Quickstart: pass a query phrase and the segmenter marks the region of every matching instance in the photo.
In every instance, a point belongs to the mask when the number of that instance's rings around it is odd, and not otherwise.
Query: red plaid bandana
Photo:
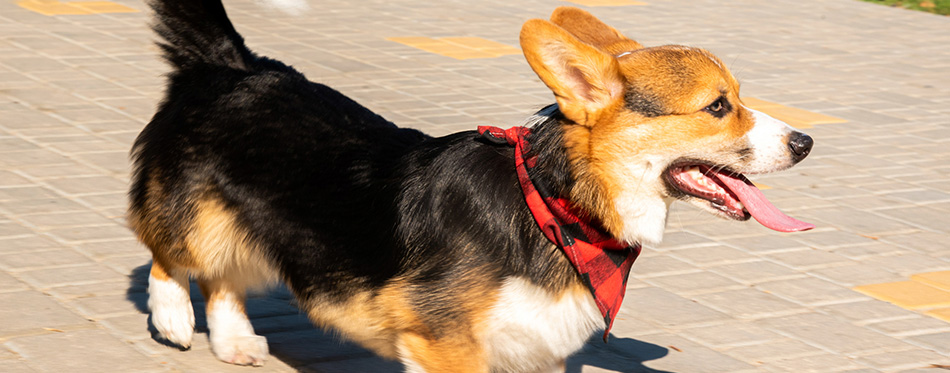
[[[552,195],[544,185],[534,183],[531,179],[528,170],[536,166],[536,157],[523,158],[530,150],[530,145],[525,138],[531,131],[526,127],[513,127],[506,130],[489,126],[479,126],[478,131],[481,136],[494,143],[511,145],[515,147],[515,165],[520,183],[528,206],[537,223],[547,238],[562,249],[587,286],[604,318],[606,329],[603,337],[606,342],[614,320],[623,300],[626,284],[630,270],[641,249],[639,244],[627,245],[611,237],[601,229],[582,219],[575,213],[576,209],[568,200]]]

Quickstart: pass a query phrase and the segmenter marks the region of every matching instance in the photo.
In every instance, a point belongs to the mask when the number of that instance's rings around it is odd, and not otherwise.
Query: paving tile
[[[879,257],[891,257],[907,253],[907,250],[901,247],[880,242],[863,244],[832,249],[831,253],[854,260],[864,260]],[[883,259],[886,263],[889,259]],[[875,239],[876,237],[869,236]]]
[[[950,331],[950,324],[934,318],[923,316],[916,316],[914,317],[904,318],[895,320],[883,321],[867,325],[868,328],[893,336],[902,337],[925,334],[929,334],[946,331]]]
[[[925,312],[926,314],[947,322],[950,323],[950,308],[939,308],[935,309]]]
[[[27,286],[23,283],[19,281],[14,277],[6,273],[0,272],[0,292],[14,292],[28,289]]]
[[[131,371],[154,372],[166,370],[159,366],[152,360],[137,351],[126,343],[101,330],[84,330],[62,333],[56,333],[18,338],[8,343],[12,348],[22,356],[29,360],[31,366],[42,372],[54,372],[66,370],[73,371],[95,371],[103,368],[102,361],[109,361],[109,369],[117,371]]]
[[[703,245],[714,245],[715,243],[707,238],[703,237],[687,232],[671,232],[667,231],[664,235],[663,241],[658,248],[654,248],[655,250],[684,248],[689,247]]]
[[[123,239],[108,241],[103,241],[80,244],[76,246],[77,250],[96,259],[101,259],[109,257],[136,255],[145,253],[149,253],[148,249],[136,240],[130,234],[130,237]]]
[[[50,297],[35,291],[18,291],[20,292],[0,293],[0,303],[5,304],[0,310],[0,335],[7,337],[28,333],[43,332],[43,328],[66,329],[88,326],[89,322],[84,318],[68,310],[56,302]],[[24,310],[31,310],[25,313]]]
[[[684,273],[694,272],[698,270],[695,266],[680,260],[671,257],[667,255],[652,255],[646,254],[636,262],[632,271],[637,277],[642,278],[653,276],[659,276]]]
[[[624,306],[618,316],[626,315],[644,320],[657,325],[674,328],[692,324],[724,320],[729,319],[727,315],[706,306],[697,303],[664,290],[656,288],[640,288],[626,291]]]
[[[950,263],[939,260],[935,260],[932,256],[909,252],[904,252],[893,255],[868,257],[864,262],[869,265],[903,275],[907,277],[917,273],[944,270],[950,269]]]
[[[915,313],[912,311],[904,309],[890,303],[873,300],[862,300],[844,303],[824,305],[817,309],[826,312],[837,317],[856,322],[865,323],[874,321],[889,320],[914,317]]]
[[[941,231],[947,233],[950,231],[950,217],[944,212],[934,209],[918,207],[901,208],[882,210],[879,213],[885,216],[893,218],[935,231]]]
[[[0,360],[0,368],[3,372],[12,373],[34,373],[38,371],[30,367],[25,360]]]
[[[721,240],[722,242],[748,252],[761,254],[765,253],[778,252],[797,250],[808,247],[807,245],[795,240],[799,236],[783,236],[769,235],[767,236],[745,237],[741,238]]]
[[[912,342],[922,344],[938,352],[946,355],[950,354],[950,332],[944,332],[942,333],[930,334],[908,337],[907,339]]]
[[[115,224],[114,225],[85,227],[73,227],[52,229],[48,231],[50,234],[63,240],[77,243],[89,241],[103,241],[121,239],[132,237],[131,233],[126,227]]]
[[[756,288],[766,292],[803,305],[812,306],[823,304],[847,302],[851,301],[867,299],[866,297],[845,287],[836,284],[811,277],[805,278],[774,281],[757,284]]]
[[[32,230],[25,226],[21,224],[14,222],[4,222],[0,221],[0,238],[13,238],[26,236],[33,234]]]
[[[110,177],[85,177],[81,178],[65,178],[46,181],[50,186],[66,194],[70,195],[94,193],[101,193],[119,191],[125,191],[128,187],[127,183]]]
[[[922,368],[930,368],[932,364],[946,365],[950,365],[950,357],[945,356],[932,351],[916,350],[893,352],[864,356],[858,359],[858,361],[869,365],[878,369],[887,370]]]
[[[724,246],[712,246],[708,247],[689,248],[677,250],[669,255],[700,267],[705,267],[738,262],[745,262],[759,259],[758,258],[740,250]]]
[[[80,226],[107,225],[115,223],[113,221],[95,213],[83,211],[49,214],[36,214],[23,216],[20,219],[38,228]]]
[[[765,362],[799,357],[819,355],[823,352],[821,349],[798,340],[785,338],[780,340],[769,341],[743,346],[736,347],[726,350],[727,354],[745,362],[756,364],[761,364]]]
[[[20,272],[21,278],[30,284],[39,288],[106,281],[124,281],[126,277],[111,269],[99,264],[86,264],[77,266],[35,270]]]
[[[837,283],[844,286],[853,286],[874,283],[899,281],[906,278],[898,274],[889,272],[883,269],[878,267],[860,264],[852,265],[810,270],[808,274]]]
[[[128,296],[128,301],[139,299],[131,296],[135,293],[145,293],[147,287],[146,278],[141,281],[143,282],[125,281],[102,282],[73,285],[65,285],[44,289],[44,292],[57,298],[62,301],[66,301],[97,296],[123,294]]]
[[[930,308],[950,306],[950,292],[946,291],[914,281],[903,281],[896,282],[859,286],[854,288],[857,291],[863,293],[878,299],[884,300],[905,308],[913,309]]]
[[[808,313],[761,320],[759,325],[775,331],[801,339],[809,344],[813,344],[829,351],[845,354],[863,351],[883,351],[896,348],[907,349],[911,347],[899,340],[865,329],[826,315]]]
[[[648,5],[648,3],[639,1],[627,0],[564,0],[567,2],[585,6],[596,7],[605,6],[609,7],[620,6],[633,6]]]
[[[776,368],[781,371],[794,372],[812,372],[816,373],[823,372],[836,372],[853,369],[860,369],[865,366],[855,363],[850,357],[827,353],[815,355],[785,359],[780,359],[769,362],[763,367]]]
[[[805,270],[847,265],[856,263],[843,256],[832,252],[815,249],[807,249],[803,250],[791,251],[771,254],[768,256],[774,260],[798,270]]]
[[[771,341],[779,340],[785,338],[780,335],[760,327],[754,325],[743,323],[724,323],[726,324],[691,328],[683,330],[680,335],[700,342],[705,345],[717,348],[726,348],[736,346],[754,345]]]
[[[147,339],[151,337],[151,333],[149,329],[148,322],[149,314],[143,313],[135,313],[131,314],[106,318],[97,321],[107,328],[111,332],[120,336],[126,340]]]
[[[687,273],[645,278],[644,281],[661,288],[680,294],[693,294],[744,287],[747,286],[725,277],[709,272],[696,272],[692,273]]]
[[[668,334],[643,336],[642,341],[670,348],[669,354],[663,358],[645,362],[644,364],[647,368],[665,371],[721,372],[725,371],[736,372],[754,367],[749,364],[680,337]],[[702,365],[695,364],[695,361],[705,361]]]
[[[757,289],[745,288],[747,289],[730,290],[713,293],[696,295],[692,296],[701,303],[719,311],[737,318],[751,319],[784,315],[805,312],[806,310],[800,305],[785,300]]]
[[[10,271],[19,271],[37,268],[88,263],[93,263],[88,258],[72,250],[66,249],[54,249],[45,251],[32,251],[15,254],[0,255],[0,267]]]
[[[795,278],[804,276],[802,273],[780,265],[769,262],[761,261],[749,262],[723,265],[710,268],[711,271],[721,275],[746,284],[752,284],[770,281]]]
[[[921,273],[910,276],[910,279],[945,291],[950,291],[950,271],[938,271],[936,272]]]
[[[58,247],[60,245],[49,238],[33,235],[23,237],[19,237],[0,239],[0,254],[10,254],[34,251],[40,249],[49,249]]]

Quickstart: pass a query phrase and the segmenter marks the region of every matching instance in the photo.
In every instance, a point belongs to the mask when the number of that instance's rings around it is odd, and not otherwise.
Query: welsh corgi
[[[798,231],[813,227],[781,214],[743,175],[784,170],[807,157],[813,139],[779,121],[743,106],[738,83],[720,59],[705,50],[682,46],[643,47],[581,9],[561,6],[549,20],[528,20],[519,37],[527,62],[557,100],[511,130],[485,129],[436,137],[399,127],[329,87],[311,82],[286,64],[252,53],[229,21],[220,0],[152,0],[164,56],[172,67],[164,101],[132,147],[134,169],[128,217],[131,228],[154,255],[149,280],[151,319],[161,338],[185,348],[191,346],[195,323],[188,282],[195,278],[205,298],[211,349],[219,360],[238,365],[261,365],[268,355],[266,338],[256,335],[244,309],[246,291],[284,282],[311,320],[386,357],[400,360],[409,372],[526,372],[563,370],[565,359],[582,347],[596,330],[609,328],[640,243],[660,243],[670,203],[680,199],[728,220],[755,220],[778,231]],[[599,273],[602,264],[612,269],[610,275]]]

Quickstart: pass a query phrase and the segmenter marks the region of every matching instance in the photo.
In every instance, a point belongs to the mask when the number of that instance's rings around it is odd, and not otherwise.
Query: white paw
[[[244,335],[240,336],[233,336],[226,338],[211,338],[211,348],[217,358],[225,362],[238,365],[245,365],[262,366],[269,354],[268,344],[265,337],[256,335]]]
[[[148,304],[151,311],[151,321],[161,338],[185,348],[191,347],[194,331],[195,320],[194,311],[188,293],[181,285],[173,280],[159,281],[150,276],[149,285],[149,297]]]
[[[193,310],[189,307],[187,311],[180,309],[171,309],[163,307],[153,307],[151,314],[152,323],[157,330],[161,338],[178,345],[186,349],[191,346],[194,332],[194,319]]]

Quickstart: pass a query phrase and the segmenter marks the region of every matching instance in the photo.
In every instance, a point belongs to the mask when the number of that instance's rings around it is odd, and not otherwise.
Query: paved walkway
[[[940,372],[938,365],[950,365],[950,304],[945,279],[950,262],[950,18],[847,0],[718,1],[645,0],[643,5],[586,8],[647,45],[677,43],[706,47],[723,58],[743,83],[743,95],[847,121],[815,125],[808,131],[818,142],[813,155],[799,167],[777,175],[757,178],[775,204],[820,228],[803,234],[777,234],[754,224],[721,221],[682,204],[675,205],[666,242],[646,249],[638,261],[609,345],[595,340],[569,362],[568,372],[835,372]],[[130,0],[113,0],[121,6],[67,4],[49,0],[1,0],[0,5],[0,372],[273,371],[357,372],[398,371],[400,367],[312,328],[281,291],[252,300],[250,310],[256,329],[270,340],[273,357],[263,368],[237,368],[215,361],[208,349],[199,295],[197,344],[186,353],[155,342],[147,328],[145,281],[149,266],[148,252],[133,239],[123,222],[129,146],[160,100],[165,67],[156,57],[144,4]],[[521,23],[568,3],[550,0],[433,1],[429,0],[315,1],[307,17],[290,17],[247,0],[226,1],[234,23],[255,51],[280,59],[350,95],[399,124],[441,135],[487,123],[510,126],[553,99],[520,56],[494,44],[450,37],[475,37],[515,47]],[[406,37],[427,37],[480,50],[448,57],[397,42]],[[35,9],[77,14],[47,16]]]

